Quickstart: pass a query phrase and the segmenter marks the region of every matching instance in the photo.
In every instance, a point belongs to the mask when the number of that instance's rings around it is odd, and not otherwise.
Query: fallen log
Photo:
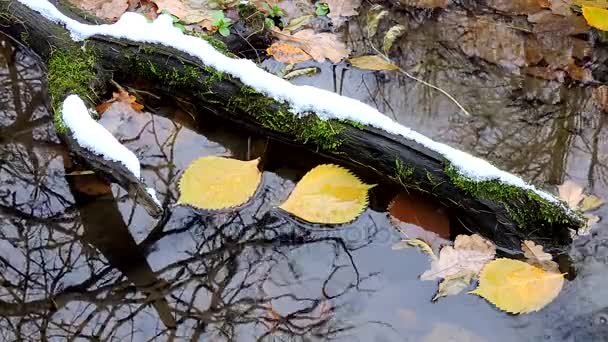
[[[0,10],[3,29],[38,53],[48,66],[48,89],[58,131],[67,136],[71,135],[61,121],[61,103],[68,94],[77,94],[92,106],[105,91],[105,85],[111,79],[145,79],[153,81],[161,91],[186,95],[199,106],[208,109],[216,115],[282,142],[303,145],[329,158],[366,168],[402,186],[427,192],[447,207],[466,229],[479,233],[490,239],[506,252],[517,252],[522,239],[533,240],[545,246],[546,250],[559,252],[571,242],[571,231],[583,227],[584,220],[553,197],[476,158],[438,143],[393,123],[364,104],[319,90],[303,87],[296,90],[317,95],[308,99],[283,96],[287,90],[273,88],[265,82],[294,87],[279,82],[270,75],[248,64],[221,56],[199,37],[184,38],[175,32],[163,36],[166,26],[158,32],[159,37],[150,34],[157,22],[141,30],[132,28],[148,24],[130,16],[131,23],[123,17],[117,24],[101,26],[82,25],[83,19],[68,8],[61,6],[61,12],[44,0],[3,0]],[[336,109],[332,101],[343,104],[360,116],[339,115],[347,110]],[[210,56],[188,50],[180,41],[195,45]],[[211,39],[214,47],[221,49],[223,45]],[[243,69],[237,72],[229,68],[229,64]],[[140,30],[130,35],[128,30]]]

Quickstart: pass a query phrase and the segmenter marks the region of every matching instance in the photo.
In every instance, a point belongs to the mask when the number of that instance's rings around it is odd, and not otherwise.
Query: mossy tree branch
[[[94,102],[108,79],[134,79],[141,78],[153,81],[161,91],[171,94],[179,93],[190,98],[193,102],[225,119],[283,142],[302,145],[331,158],[370,169],[383,176],[391,178],[399,185],[429,192],[449,209],[465,228],[488,237],[505,250],[518,250],[521,239],[530,239],[542,243],[549,251],[558,251],[570,242],[569,229],[577,229],[584,223],[580,216],[544,199],[532,192],[493,181],[477,182],[461,176],[443,157],[413,141],[356,123],[332,120],[322,121],[313,112],[300,117],[290,112],[287,104],[276,101],[243,84],[239,80],[217,71],[190,56],[169,47],[138,43],[126,40],[95,36],[82,43],[76,43],[70,40],[66,31],[17,3],[5,8],[13,19],[7,21],[7,29],[14,37],[21,37],[24,31],[32,43],[24,42],[44,58],[49,68],[49,91],[54,103],[72,91]],[[55,64],[66,57],[75,58],[73,65]],[[79,76],[70,76],[65,72],[79,69]],[[45,40],[45,44],[34,43]],[[68,79],[60,78],[63,73]]]

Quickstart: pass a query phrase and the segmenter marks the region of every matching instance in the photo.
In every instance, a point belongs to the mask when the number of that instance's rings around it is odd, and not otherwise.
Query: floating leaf
[[[583,6],[583,15],[589,25],[600,30],[604,31],[608,31],[608,10],[603,8],[593,7],[587,6]]]
[[[386,70],[390,71],[399,69],[399,67],[387,60],[383,57],[378,55],[368,55],[364,56],[358,57],[348,59],[348,62],[353,66],[360,69],[380,71],[378,70]]]
[[[307,53],[299,47],[284,43],[276,42],[267,48],[267,54],[272,56],[277,61],[289,64],[293,64],[303,62],[311,59],[312,57]]]
[[[593,210],[598,208],[604,204],[604,200],[598,197],[593,195],[590,195],[585,197],[581,203],[580,202],[579,209],[582,211],[588,211]]]
[[[583,192],[583,187],[574,182],[569,180],[558,186],[558,191],[560,199],[561,199],[567,203],[569,207],[575,209],[584,197]]]
[[[283,76],[284,79],[289,80],[297,77],[304,76],[311,76],[316,74],[319,72],[319,68],[315,67],[310,67],[306,68],[303,68],[294,70],[287,73]]]
[[[375,36],[377,32],[377,30],[380,20],[389,15],[389,11],[385,10],[383,6],[378,4],[374,4],[368,11],[367,16],[367,25],[366,27],[368,38],[371,38]]]
[[[258,168],[259,159],[244,161],[222,157],[212,156],[207,156],[198,159],[191,163],[182,176],[179,183],[180,197],[177,203],[190,205],[197,208],[206,209],[220,209],[238,206],[246,202],[255,192],[261,180],[261,173]]]
[[[366,208],[368,201],[368,191],[373,185],[364,184],[348,170],[339,166],[330,164],[324,164],[316,167],[307,173],[299,182],[287,200],[279,207],[304,220],[315,223],[336,224],[346,223],[353,220]]]
[[[388,55],[389,52],[392,47],[394,42],[404,34],[406,30],[406,27],[402,25],[395,25],[388,30],[383,40],[383,46],[382,46],[384,53]]]
[[[460,293],[463,290],[470,286],[471,281],[475,274],[475,273],[468,271],[463,271],[456,274],[446,277],[439,285],[437,293],[431,301],[435,301],[439,298]]]
[[[318,62],[324,62],[326,58],[334,63],[338,63],[344,58],[348,56],[349,51],[343,41],[340,41],[336,35],[328,32],[318,33],[311,29],[300,30],[294,34],[287,34],[276,28],[271,31],[283,43],[288,43],[291,45],[298,47],[307,53]]]
[[[480,274],[479,286],[471,293],[481,296],[502,310],[516,314],[538,311],[556,298],[563,286],[564,281],[563,274],[553,272],[549,272],[521,261],[503,258],[487,263]]]
[[[495,246],[489,241],[477,234],[469,236],[465,235],[458,235],[453,246],[446,246],[441,249],[438,260],[431,262],[431,269],[424,272],[420,278],[423,280],[431,280],[449,277],[463,271],[469,271],[478,274],[485,264],[494,258],[496,250]]]
[[[405,239],[398,242],[392,246],[392,250],[399,250],[407,248],[414,247],[420,249],[424,253],[430,256],[434,260],[438,259],[437,258],[432,248],[424,241],[420,239]]]
[[[523,251],[528,263],[543,269],[547,271],[557,272],[559,269],[558,263],[554,262],[551,254],[544,252],[543,246],[537,244],[529,240],[525,240],[521,245],[522,251]]]
[[[600,217],[596,215],[585,213],[584,216],[586,220],[584,227],[580,228],[577,232],[578,235],[587,235],[592,227],[594,225],[600,221]]]

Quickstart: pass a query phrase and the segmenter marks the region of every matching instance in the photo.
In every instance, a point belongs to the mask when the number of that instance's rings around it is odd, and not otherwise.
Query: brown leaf
[[[194,7],[189,5],[190,3],[186,3],[180,0],[154,0],[158,8],[157,12],[160,13],[164,10],[179,18],[182,23],[186,24],[203,23],[202,27],[209,28],[210,24],[213,20],[211,14],[211,9],[204,7]]]
[[[486,5],[497,10],[503,12],[514,15],[526,15],[535,13],[543,10],[543,7],[549,7],[550,5],[549,0],[546,0],[542,2],[538,0],[488,0]]]
[[[310,55],[300,48],[291,44],[276,42],[271,45],[267,50],[268,55],[271,55],[277,61],[289,64],[294,64],[306,61],[312,58]]]
[[[311,56],[318,62],[324,62],[326,58],[334,63],[338,63],[343,59],[348,56],[349,51],[344,43],[338,39],[337,35],[330,33],[317,33],[311,29],[304,29],[292,35],[281,32],[278,28],[274,28],[272,33],[282,41],[290,43],[295,46],[300,48]]]
[[[118,18],[128,9],[129,5],[127,0],[69,0],[73,5],[83,10],[93,14],[98,17],[104,19],[114,21]]]
[[[397,70],[400,68],[383,57],[378,55],[369,55],[367,56],[362,56],[348,59],[348,62],[353,66],[360,69],[369,70],[379,71],[384,70],[389,71],[393,70]]]
[[[130,94],[122,89],[117,92],[114,92],[112,99],[100,104],[101,105],[96,106],[97,111],[100,115],[104,113],[110,106],[114,104],[118,104],[130,107],[133,111],[137,112],[141,112],[144,107],[142,104],[138,103],[136,97]]]
[[[521,245],[522,250],[529,264],[536,266],[546,271],[553,272],[559,272],[559,265],[553,261],[553,258],[551,254],[544,252],[543,246],[537,244],[529,240],[525,240]]]
[[[330,11],[327,15],[332,21],[336,28],[340,26],[347,20],[346,17],[354,16],[358,14],[356,10],[361,4],[361,0],[325,0],[321,1],[328,4]]]
[[[420,8],[426,8],[430,9],[439,8],[446,8],[451,2],[451,0],[400,0],[399,3],[404,5],[409,6]]]
[[[584,197],[583,192],[583,187],[574,182],[569,180],[558,186],[558,191],[560,199],[566,202],[570,208],[576,209],[578,205]]]
[[[469,271],[474,273],[475,275],[479,273],[485,264],[494,259],[496,251],[494,244],[479,235],[475,234],[470,236],[462,235],[457,236],[454,246],[446,246],[442,248],[439,255],[439,259],[431,263],[431,269],[424,272],[420,277],[423,280],[432,280],[452,276],[464,271]]]

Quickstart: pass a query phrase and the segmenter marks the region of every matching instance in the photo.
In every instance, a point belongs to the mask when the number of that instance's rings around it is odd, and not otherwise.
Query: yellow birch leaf
[[[346,223],[355,219],[366,207],[368,203],[368,191],[373,185],[364,184],[348,170],[339,166],[331,164],[324,164],[316,167],[307,173],[299,182],[288,198],[280,207],[282,209],[300,218],[312,223],[337,224]]]
[[[478,287],[469,293],[480,295],[500,309],[514,314],[527,313],[539,310],[554,300],[561,290],[564,282],[563,273],[549,272],[521,261],[511,259],[501,258],[486,264],[480,274]]]
[[[608,10],[602,8],[587,6],[583,6],[583,15],[589,25],[600,30],[604,31],[608,31]]]
[[[261,173],[258,168],[259,159],[244,161],[222,157],[212,156],[206,156],[193,161],[183,174],[179,182],[180,197],[177,204],[184,204],[203,209],[220,209],[238,206],[246,202],[252,197],[261,181]]]
[[[390,71],[399,69],[399,67],[387,60],[381,56],[377,55],[365,55],[367,56],[362,56],[348,59],[348,62],[353,66],[360,69],[371,70],[377,71],[384,70]]]

